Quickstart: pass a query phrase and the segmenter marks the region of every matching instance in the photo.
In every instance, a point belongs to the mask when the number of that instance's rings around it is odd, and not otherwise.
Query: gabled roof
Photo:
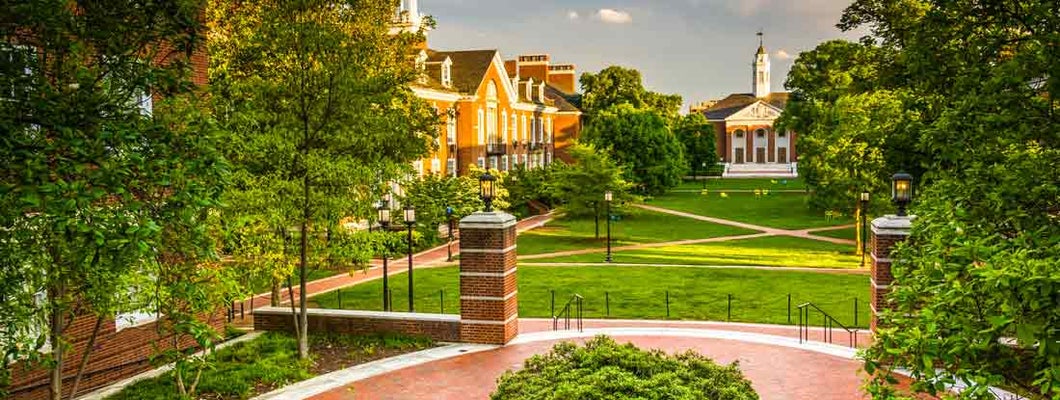
[[[453,89],[465,94],[473,94],[477,91],[497,53],[497,50],[468,50],[466,51],[448,51],[444,52],[436,51],[430,51],[428,60],[435,59],[443,59],[448,56],[452,61],[452,81]]]
[[[708,120],[722,120],[758,101],[761,100],[779,109],[783,110],[786,106],[789,95],[787,92],[773,92],[762,98],[758,98],[749,93],[745,93],[731,94],[703,112]]]

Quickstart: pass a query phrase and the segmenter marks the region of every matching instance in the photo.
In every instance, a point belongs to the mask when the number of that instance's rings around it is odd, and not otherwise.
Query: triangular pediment
[[[725,121],[744,120],[774,120],[780,117],[782,110],[763,101],[758,100],[726,118]]]

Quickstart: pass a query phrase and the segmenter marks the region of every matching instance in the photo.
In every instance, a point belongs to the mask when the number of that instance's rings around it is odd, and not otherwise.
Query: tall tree
[[[211,58],[218,61],[211,70],[219,97],[218,114],[237,133],[233,139],[237,169],[247,178],[238,189],[265,194],[259,216],[281,240],[274,241],[297,256],[300,300],[292,302],[299,345],[299,356],[308,357],[306,301],[306,278],[310,263],[327,263],[330,240],[343,216],[367,216],[384,183],[410,171],[410,161],[427,153],[437,132],[438,117],[429,105],[415,97],[408,85],[419,77],[411,58],[423,32],[389,34],[391,20],[396,11],[394,2],[309,0],[287,1],[274,0],[234,5],[217,0],[209,13],[217,32]],[[298,241],[293,250],[286,245]]]
[[[6,318],[0,332],[5,373],[11,360],[34,359],[37,351],[50,344],[45,365],[51,369],[50,398],[60,399],[67,365],[68,329],[75,316],[96,316],[95,338],[102,320],[142,305],[131,300],[132,283],[143,279],[162,244],[161,235],[176,224],[189,224],[215,204],[216,178],[223,171],[211,132],[198,130],[201,114],[174,115],[181,109],[168,106],[191,93],[188,60],[199,39],[199,1],[141,2],[104,0],[88,2],[58,1],[5,2],[0,7],[0,97],[0,165],[0,230],[4,231],[5,284],[0,286],[0,314]],[[79,362],[78,377],[93,349],[90,345]],[[197,249],[202,243],[182,242],[189,249]]]
[[[907,243],[893,256],[896,285],[890,297],[895,310],[881,314],[883,326],[867,356],[867,370],[906,368],[912,375],[914,392],[938,393],[945,385],[960,382],[971,386],[960,395],[966,398],[988,398],[987,385],[1002,386],[1035,399],[1060,397],[1060,274],[1056,267],[1060,262],[1060,158],[1060,81],[1057,39],[1060,35],[1060,9],[1055,1],[976,1],[907,0],[895,4],[873,0],[856,0],[845,12],[840,26],[846,29],[867,27],[884,47],[897,54],[903,87],[916,98],[906,106],[920,113],[924,125],[914,143],[924,155],[924,187],[913,210],[917,216]],[[894,393],[880,372],[871,388],[881,399]]]
[[[606,153],[616,162],[624,168],[626,180],[634,184],[637,192],[641,194],[658,195],[679,184],[681,179],[687,171],[688,165],[684,157],[682,144],[670,130],[665,119],[654,110],[646,109],[637,109],[629,104],[620,104],[606,110],[600,111],[586,127],[582,135],[585,142]]]
[[[681,116],[675,125],[674,132],[683,145],[685,158],[689,165],[689,171],[697,172],[701,174],[706,174],[715,169],[718,161],[717,142],[713,125],[708,121],[704,115],[697,113]]]
[[[586,73],[581,76],[580,81],[582,88],[581,107],[590,119],[600,112],[620,104],[628,104],[636,108],[651,108],[667,118],[675,118],[679,113],[682,101],[681,97],[677,95],[668,95],[652,92],[645,89],[642,82],[642,77],[639,71],[618,66],[610,66],[595,74],[591,73]]]
[[[623,171],[607,154],[598,151],[590,145],[576,144],[567,149],[574,163],[557,167],[553,174],[553,179],[547,183],[548,190],[561,201],[564,212],[574,216],[585,216],[602,211],[598,205],[603,203],[605,191],[612,191],[615,205],[620,205],[639,200],[631,193],[632,185],[623,179]]]

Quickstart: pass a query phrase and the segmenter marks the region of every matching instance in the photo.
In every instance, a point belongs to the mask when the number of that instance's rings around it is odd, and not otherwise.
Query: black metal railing
[[[564,330],[570,330],[571,326],[572,312],[575,320],[577,330],[582,333],[583,329],[583,296],[574,293],[558,314],[553,314],[553,330],[559,330],[559,322],[562,318],[563,322]]]
[[[843,330],[847,333],[850,347],[857,347],[857,337],[858,329],[846,326],[813,303],[804,303],[797,307],[799,313],[798,322],[799,338],[800,342],[809,341],[810,329],[810,313],[815,310],[820,313],[823,319],[822,330],[822,341],[828,343],[833,343],[833,336],[834,328],[837,327]]]
[[[487,144],[487,155],[503,155],[507,154],[507,146],[505,143],[497,142],[491,142]]]

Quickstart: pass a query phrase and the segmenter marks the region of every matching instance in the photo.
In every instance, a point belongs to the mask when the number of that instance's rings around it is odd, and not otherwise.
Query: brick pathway
[[[824,348],[829,351],[814,351],[791,345],[783,346],[746,340],[725,339],[696,336],[694,330],[708,329],[771,334],[782,334],[788,338],[797,331],[794,327],[742,324],[654,321],[587,321],[586,329],[624,327],[679,328],[666,335],[632,334],[615,336],[617,341],[632,343],[643,348],[654,348],[672,352],[695,350],[721,363],[739,362],[741,368],[763,400],[782,399],[844,400],[869,398],[859,391],[864,375],[860,370],[861,363],[851,358],[852,350],[822,345],[813,345],[814,349]],[[522,343],[517,343],[496,349],[413,366],[368,378],[310,398],[318,400],[357,399],[486,399],[496,387],[496,380],[504,371],[521,367],[523,361],[532,355],[546,352],[563,339],[535,340]],[[551,321],[539,319],[520,319],[521,334],[551,330]],[[580,343],[584,338],[571,339]]]

